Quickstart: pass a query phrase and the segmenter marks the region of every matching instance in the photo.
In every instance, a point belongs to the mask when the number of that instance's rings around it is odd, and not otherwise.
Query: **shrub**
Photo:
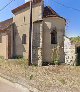
[[[55,65],[59,65],[59,60],[55,60],[54,63]]]
[[[59,51],[60,47],[58,44],[53,50],[53,55],[52,56],[53,62],[55,65],[59,65],[60,53],[60,49]]]

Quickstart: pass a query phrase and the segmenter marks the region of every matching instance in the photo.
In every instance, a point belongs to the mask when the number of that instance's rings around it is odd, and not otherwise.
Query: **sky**
[[[67,22],[66,29],[66,35],[69,37],[80,36],[80,11],[75,10],[67,7],[67,8],[63,6],[58,4],[59,3],[60,3],[70,7],[75,8],[80,10],[80,0],[45,0],[45,5],[51,6],[59,15],[65,18]],[[1,10],[4,6],[10,2],[12,0],[0,0],[0,21],[2,21],[10,18],[13,17],[13,13],[12,15],[11,10],[12,10],[17,7],[25,3],[25,1],[30,1],[28,0],[15,0],[9,5],[5,8],[6,9]],[[56,3],[57,1],[58,3]]]

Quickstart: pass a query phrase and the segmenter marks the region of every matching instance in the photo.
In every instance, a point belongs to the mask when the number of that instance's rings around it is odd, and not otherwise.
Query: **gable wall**
[[[16,56],[20,55],[28,58],[28,53],[29,55],[28,51],[29,53],[29,28],[30,24],[29,26],[30,20],[29,21],[30,17],[30,12],[29,8],[26,8],[26,9],[19,11],[21,12],[16,13],[13,20],[15,23],[14,29],[16,33],[15,34],[15,55],[18,55]],[[43,2],[39,3],[34,6],[33,7],[33,21],[35,21],[41,19],[42,19],[42,3]],[[26,44],[22,44],[22,35],[25,34],[26,34],[27,38],[25,39],[27,40]],[[24,20],[24,15],[25,17],[25,23]]]

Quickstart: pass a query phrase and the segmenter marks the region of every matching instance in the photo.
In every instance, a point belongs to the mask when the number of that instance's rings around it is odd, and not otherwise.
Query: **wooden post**
[[[29,37],[29,65],[31,65],[32,61],[32,0],[30,0],[30,24]]]

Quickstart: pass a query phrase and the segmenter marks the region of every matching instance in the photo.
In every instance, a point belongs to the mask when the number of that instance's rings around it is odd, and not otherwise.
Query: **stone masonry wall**
[[[34,23],[33,26],[33,37],[32,50],[33,54],[32,52],[32,59],[33,63],[38,65],[39,66],[43,65],[42,64],[42,33],[43,31],[42,22],[37,22],[39,23]]]
[[[49,18],[44,18],[44,24],[43,39],[43,61],[46,62],[52,62],[53,60],[53,51],[56,46],[59,45],[59,53],[60,51],[59,56],[60,60],[58,61],[63,62],[64,62],[64,40],[65,26],[65,20],[57,17],[47,17]],[[51,31],[53,31],[56,26],[57,38],[57,44],[51,44]]]
[[[18,55],[22,56],[27,59],[28,59],[29,55],[29,35],[30,21],[30,7],[28,7],[14,14],[15,15],[13,19],[13,20],[15,24],[14,29],[16,33],[15,36],[15,56],[19,56]],[[38,20],[41,19],[42,19],[42,3],[42,2],[35,5],[33,5],[33,22]],[[22,44],[22,35],[25,34],[26,34],[26,44]],[[24,19],[25,16],[25,21]]]

